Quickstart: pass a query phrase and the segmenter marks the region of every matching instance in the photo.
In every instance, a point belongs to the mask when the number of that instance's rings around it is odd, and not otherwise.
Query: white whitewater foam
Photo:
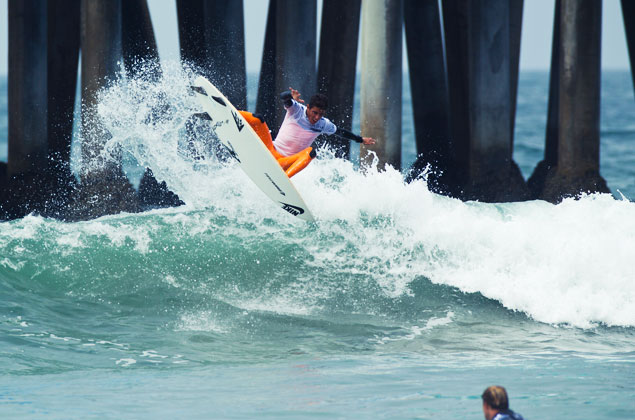
[[[423,180],[405,185],[397,171],[378,172],[370,168],[365,174],[354,171],[350,163],[336,160],[322,160],[314,163],[305,171],[301,191],[307,195],[307,202],[321,221],[321,228],[335,235],[343,234],[358,247],[360,264],[353,264],[356,269],[374,277],[390,296],[408,292],[408,283],[417,276],[425,276],[436,283],[454,286],[465,292],[477,292],[501,302],[507,308],[524,312],[537,320],[548,323],[565,323],[586,328],[600,322],[610,326],[635,326],[635,204],[606,195],[592,195],[554,205],[539,201],[503,204],[467,203],[429,193]],[[327,266],[350,265],[349,257],[322,249],[321,261]],[[343,219],[351,224],[345,233],[336,222]],[[340,179],[336,186],[331,185],[332,179]]]

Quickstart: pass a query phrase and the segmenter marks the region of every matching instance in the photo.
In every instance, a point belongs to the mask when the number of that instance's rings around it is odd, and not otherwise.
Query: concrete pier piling
[[[446,182],[442,179],[447,172],[450,156],[450,136],[448,96],[440,13],[437,0],[404,0],[404,19],[414,123],[418,156],[410,175],[421,173],[429,164],[433,170],[428,177],[428,186],[440,192],[447,189]]]
[[[635,3],[631,0],[621,0],[621,5],[627,43],[629,55],[631,71],[631,75],[633,79],[634,87],[635,89]]]
[[[351,0],[344,2],[337,0],[324,0],[323,4],[318,67],[317,76],[318,91],[327,94],[329,98],[328,118],[338,126],[351,130],[352,124],[356,71],[359,27],[361,6],[361,0]],[[333,147],[337,156],[341,158],[348,158],[350,153],[350,141],[333,136],[328,141],[329,146]],[[322,143],[319,138],[317,144]]]
[[[122,56],[122,33],[121,0],[82,0],[81,9],[81,48],[82,52],[81,63],[82,107],[82,166],[80,194],[74,214],[76,218],[86,219],[123,211],[134,212],[139,209],[136,193],[123,173],[119,159],[115,156],[113,160],[105,160],[102,156],[102,151],[110,135],[101,123],[96,111],[98,91],[114,81],[120,70],[119,64]]]
[[[209,0],[204,3],[204,30],[205,42],[209,52],[208,65],[210,69],[210,81],[218,87],[237,108],[243,110],[247,108],[245,51],[243,1]]]
[[[116,79],[120,69],[119,65],[122,55],[122,33],[121,0],[82,0],[81,9],[81,48],[82,52],[81,63],[82,108],[82,134],[84,142],[82,146],[82,157],[88,164],[89,171],[93,162],[98,159],[108,134],[97,128],[101,125],[97,117],[95,108],[97,104],[99,90],[111,83]]]
[[[80,43],[80,10],[81,0],[48,0],[48,100],[48,133],[49,167],[59,182],[66,183],[71,176],[70,167],[70,159],[73,123],[73,117],[77,84]]]
[[[303,99],[307,101],[316,90],[316,25],[317,5],[315,0],[298,1],[292,0],[270,0],[262,65],[258,91],[257,112],[263,115],[274,135],[277,131],[284,117],[284,112],[277,95],[292,86],[303,94]]]
[[[48,139],[47,40],[47,2],[43,0],[12,0],[8,2],[9,26],[9,43],[8,102],[9,108],[8,123],[8,161],[0,193],[0,219],[21,217],[41,207],[46,200],[43,194],[48,177],[47,170]]]
[[[378,167],[381,171],[387,164],[399,170],[401,169],[402,84],[402,38],[403,4],[402,0],[377,0],[362,2],[362,9],[361,96],[361,131],[363,136],[376,138],[376,144],[372,146],[360,146],[360,158],[363,164],[371,164],[375,156],[378,158]]]
[[[8,176],[13,176],[32,172],[37,173],[43,172],[47,165],[48,142],[47,117],[47,0],[12,0],[8,2],[9,14],[9,75],[8,103],[9,112]]]
[[[275,79],[277,70],[276,57],[276,20],[278,0],[270,0],[268,10],[263,49],[257,96],[256,108],[256,112],[264,117],[274,137],[279,127],[275,126],[277,120],[276,113],[279,103],[276,97],[275,84]]]
[[[238,109],[246,109],[246,82],[243,3],[240,1],[204,0],[177,0],[177,7],[180,47],[182,61],[190,65],[219,88]]]
[[[511,103],[510,134],[511,145],[513,150],[513,145],[515,124],[517,103],[517,97],[519,76],[520,53],[522,30],[522,24],[524,0],[510,0],[510,84],[511,82],[510,91],[511,95],[510,99]]]
[[[310,96],[316,92],[316,53],[317,41],[316,37],[317,27],[317,4],[315,0],[304,0],[300,2],[296,0],[278,0],[276,26],[276,58],[277,70],[275,80],[275,92],[279,93],[291,87],[298,90],[304,95],[303,99],[308,103]],[[278,122],[274,125],[278,128],[285,114],[278,100]]]
[[[46,199],[45,204],[41,210],[44,214],[59,217],[63,216],[66,208],[72,200],[76,182],[70,166],[75,100],[77,88],[78,66],[80,46],[80,8],[81,0],[48,0],[47,44],[48,116],[48,169]]]
[[[491,202],[522,200],[528,198],[528,189],[517,166],[512,159],[512,80],[510,58],[510,13],[511,3],[507,0],[486,1],[446,0],[443,4],[444,25],[445,29],[453,147],[453,168],[456,184],[452,194],[465,199],[474,199]]]
[[[561,0],[555,0],[555,6],[552,42],[548,106],[547,113],[547,123],[545,136],[545,144],[544,159],[537,166],[528,180],[528,185],[532,198],[536,198],[540,197],[544,188],[547,174],[557,163],[558,137],[559,84],[560,26],[560,18]]]
[[[144,77],[151,78],[157,80],[161,77],[161,70],[158,51],[152,23],[148,6],[147,0],[123,0],[122,5],[122,52],[124,65],[128,77],[136,77],[143,69],[145,72]]]
[[[557,178],[565,180],[575,177],[578,181],[567,183],[568,187],[561,192],[567,195],[576,195],[581,192],[609,192],[606,183],[599,173],[600,123],[601,46],[601,28],[602,0],[587,0],[583,1],[561,0],[561,48],[559,62],[559,114]]]
[[[176,0],[179,37],[179,43],[181,59],[184,63],[192,66],[197,70],[202,72],[204,76],[209,78],[206,67],[207,50],[204,40],[204,0]]]
[[[599,172],[600,124],[600,75],[601,21],[602,7],[601,0],[561,0],[559,13],[560,37],[558,57],[558,87],[557,110],[558,114],[557,149],[553,149],[553,136],[546,149],[551,160],[556,151],[555,165],[547,170],[537,197],[552,202],[559,202],[563,197],[576,196],[582,193],[610,192]]]

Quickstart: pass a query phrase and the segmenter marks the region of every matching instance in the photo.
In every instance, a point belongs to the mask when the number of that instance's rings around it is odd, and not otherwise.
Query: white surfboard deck
[[[199,75],[193,83],[192,88],[202,107],[214,123],[219,122],[225,122],[214,129],[218,138],[236,160],[239,166],[256,185],[262,191],[275,203],[284,210],[301,219],[313,222],[314,218],[304,201],[286,174],[255,132],[238,111],[216,87],[203,77]]]

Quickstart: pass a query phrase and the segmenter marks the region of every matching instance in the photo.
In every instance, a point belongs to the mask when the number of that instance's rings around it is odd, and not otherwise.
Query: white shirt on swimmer
[[[306,106],[297,102],[292,99],[292,105],[286,109],[286,115],[274,142],[274,146],[279,153],[285,156],[289,156],[299,152],[310,146],[317,136],[321,134],[333,134],[337,131],[337,127],[329,120],[323,117],[314,124],[309,123],[306,113]]]

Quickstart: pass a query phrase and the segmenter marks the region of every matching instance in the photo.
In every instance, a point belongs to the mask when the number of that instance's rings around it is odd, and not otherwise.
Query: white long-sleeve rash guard
[[[290,92],[286,91],[280,95],[286,109],[286,115],[274,142],[274,146],[283,156],[289,156],[299,152],[310,146],[317,136],[321,134],[325,134],[329,135],[333,134],[362,143],[362,138],[346,130],[339,128],[328,119],[323,117],[314,124],[310,123],[306,114],[306,106],[295,101],[292,97]]]

